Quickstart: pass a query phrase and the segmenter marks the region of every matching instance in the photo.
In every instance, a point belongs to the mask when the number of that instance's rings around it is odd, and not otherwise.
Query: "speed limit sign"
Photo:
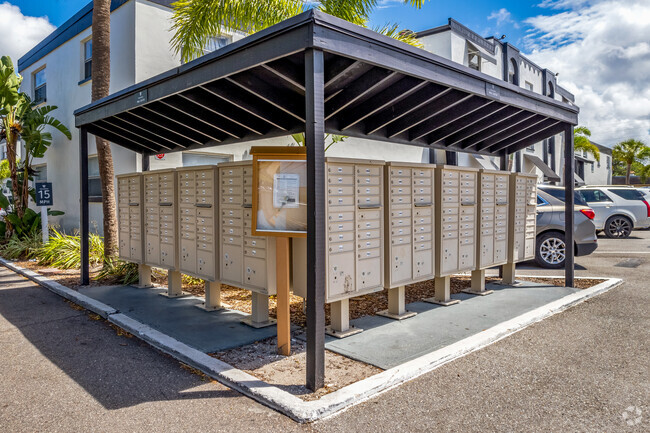
[[[35,200],[37,206],[53,206],[52,182],[35,182]]]

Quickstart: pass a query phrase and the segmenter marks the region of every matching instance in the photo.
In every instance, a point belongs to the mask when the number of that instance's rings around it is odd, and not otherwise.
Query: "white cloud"
[[[16,65],[18,59],[32,48],[39,42],[53,31],[56,27],[50,23],[47,17],[35,17],[22,15],[20,8],[7,2],[0,3],[0,56],[9,55]]]
[[[504,23],[508,23],[512,21],[511,17],[511,13],[506,9],[505,8],[501,8],[501,9],[497,11],[493,11],[487,18],[489,20],[496,20],[496,23],[497,27]]]
[[[559,73],[558,83],[576,95],[576,103],[581,108],[579,123],[591,129],[593,140],[609,146],[628,138],[638,138],[650,143],[650,38],[650,3],[646,0],[604,0],[600,1],[556,0],[542,3],[548,7],[555,7],[559,4],[568,9],[552,15],[546,15],[529,18],[526,22],[532,27],[525,38],[525,47],[533,61]]]

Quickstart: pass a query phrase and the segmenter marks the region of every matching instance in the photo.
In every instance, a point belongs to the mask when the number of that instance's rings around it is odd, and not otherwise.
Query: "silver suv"
[[[633,229],[650,228],[650,205],[643,194],[634,187],[609,185],[611,186],[591,186],[581,187],[577,190],[595,213],[594,223],[598,231],[603,231],[608,238],[625,238],[629,237]]]

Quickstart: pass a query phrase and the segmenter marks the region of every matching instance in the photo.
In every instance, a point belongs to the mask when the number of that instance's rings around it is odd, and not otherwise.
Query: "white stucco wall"
[[[132,30],[135,34],[135,78],[134,83],[142,81],[180,65],[180,56],[174,53],[171,47],[171,41],[173,34],[171,30],[172,22],[172,9],[144,0],[136,0],[132,2],[135,8],[134,20],[135,26]]]

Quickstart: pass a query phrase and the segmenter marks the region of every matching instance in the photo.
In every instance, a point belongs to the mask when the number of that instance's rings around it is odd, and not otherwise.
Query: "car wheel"
[[[566,247],[564,234],[559,232],[547,232],[537,237],[535,260],[541,267],[554,269],[561,268],[564,266],[566,255]]]
[[[605,234],[608,238],[618,238],[622,239],[627,238],[630,236],[632,229],[632,223],[630,219],[624,216],[617,215],[611,217],[606,221],[604,230]]]

